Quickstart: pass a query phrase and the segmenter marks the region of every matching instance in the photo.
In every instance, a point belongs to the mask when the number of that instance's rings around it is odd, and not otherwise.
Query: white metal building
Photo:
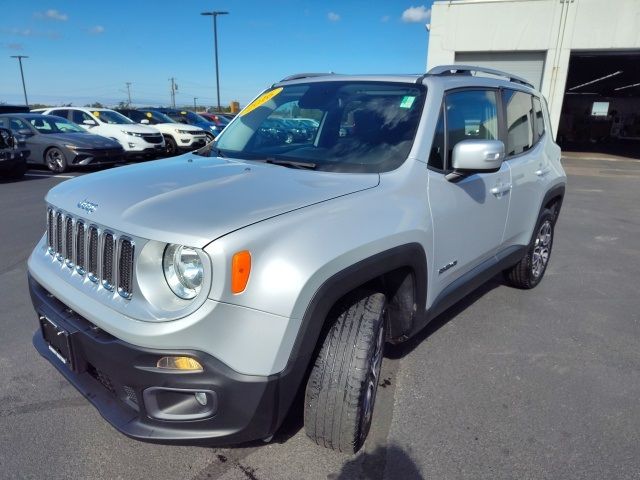
[[[430,27],[427,69],[442,64],[469,64],[495,68],[525,77],[541,90],[548,100],[554,132],[560,131],[560,138],[593,142],[606,133],[640,139],[640,0],[443,0],[434,2]]]

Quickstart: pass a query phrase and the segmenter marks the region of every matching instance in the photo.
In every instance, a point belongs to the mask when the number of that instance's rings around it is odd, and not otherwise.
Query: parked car
[[[29,113],[29,107],[25,105],[7,105],[1,104],[0,107],[0,114],[7,113]]]
[[[28,260],[29,286],[40,324],[33,345],[120,431],[139,440],[164,443],[223,445],[259,439],[268,441],[281,425],[300,390],[304,389],[304,425],[307,435],[321,446],[352,453],[362,446],[369,432],[386,343],[401,343],[413,337],[442,312],[501,271],[512,286],[529,290],[540,283],[548,267],[566,182],[544,97],[523,79],[490,69],[454,65],[435,68],[425,74],[388,76],[298,75],[275,84],[250,104],[207,148],[210,158],[188,154],[153,165],[137,165],[104,171],[59,184],[46,195],[46,231]],[[291,111],[293,106],[323,119],[314,137],[298,144],[260,142],[262,125]],[[338,131],[352,117],[354,134],[344,138]],[[492,74],[493,78],[471,75],[479,71]]]
[[[29,163],[45,165],[53,172],[61,173],[73,166],[100,165],[112,165],[124,161],[124,151],[120,143],[115,140],[90,133],[79,126],[63,118],[50,115],[28,113],[26,114],[0,114],[0,125],[11,129],[16,137],[30,150]]]
[[[173,156],[180,152],[191,151],[200,148],[206,144],[207,138],[205,132],[202,128],[178,123],[163,113],[150,109],[118,109],[117,111],[137,123],[151,125],[162,133],[164,137],[166,148],[166,152],[168,156]]]
[[[204,112],[197,113],[206,120],[216,125],[222,129],[231,121],[222,115]]]
[[[27,169],[26,159],[30,153],[28,149],[19,147],[18,143],[10,129],[0,127],[0,178],[4,178],[17,179],[23,176]]]
[[[153,127],[137,124],[114,110],[100,108],[57,107],[45,110],[42,114],[55,115],[67,119],[81,126],[91,132],[118,141],[123,147],[126,158],[154,158],[165,153],[165,145],[163,135]]]
[[[167,108],[158,108],[157,111],[165,114],[175,121],[183,124],[196,126],[202,128],[207,133],[208,141],[212,140],[222,131],[221,127],[207,120],[196,113],[188,110],[182,110]]]

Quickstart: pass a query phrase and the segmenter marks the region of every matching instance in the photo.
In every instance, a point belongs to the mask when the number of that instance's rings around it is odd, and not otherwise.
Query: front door
[[[434,232],[434,252],[431,260],[432,280],[430,291],[434,298],[448,285],[486,260],[491,259],[502,245],[510,198],[511,173],[507,163],[503,163],[498,172],[473,174],[456,182],[447,180],[453,147],[460,141],[470,139],[499,139],[499,128],[498,91],[490,89],[466,89],[451,92],[446,95],[429,162],[428,193]],[[435,149],[441,150],[441,155],[434,155]]]

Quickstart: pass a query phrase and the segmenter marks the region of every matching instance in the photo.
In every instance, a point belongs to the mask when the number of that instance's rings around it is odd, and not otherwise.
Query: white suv
[[[162,113],[152,109],[118,109],[117,111],[137,123],[147,125],[151,125],[162,133],[165,140],[166,148],[166,152],[168,156],[173,156],[182,152],[192,151],[204,146],[207,142],[206,132],[202,128],[191,125],[179,123]]]
[[[128,118],[113,110],[101,108],[88,108],[66,107],[64,108],[52,108],[44,110],[42,114],[54,115],[65,118],[85,128],[93,133],[117,140],[124,147],[126,157],[154,157],[164,153],[165,149],[165,143],[162,134],[155,128],[137,124]]]

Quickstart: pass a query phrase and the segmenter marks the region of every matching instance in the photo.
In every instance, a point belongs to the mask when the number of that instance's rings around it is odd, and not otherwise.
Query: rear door
[[[544,151],[544,143],[540,140],[545,134],[545,125],[540,100],[528,93],[521,91],[509,89],[504,89],[502,93],[506,126],[506,162],[510,167],[512,175],[512,183],[511,202],[504,239],[505,245],[527,245],[530,240],[531,234],[537,219],[542,190],[540,184],[550,171],[547,158]]]
[[[444,177],[450,170],[452,148],[460,141],[472,139],[500,140],[500,124],[499,93],[497,89],[474,88],[455,91],[446,94],[429,161],[429,174],[428,193],[434,232],[434,252],[431,264],[433,288],[431,292],[436,294],[449,284],[491,258],[501,246],[508,212],[510,192],[510,174],[508,165],[503,163],[498,172],[490,173],[472,174],[454,183]]]

